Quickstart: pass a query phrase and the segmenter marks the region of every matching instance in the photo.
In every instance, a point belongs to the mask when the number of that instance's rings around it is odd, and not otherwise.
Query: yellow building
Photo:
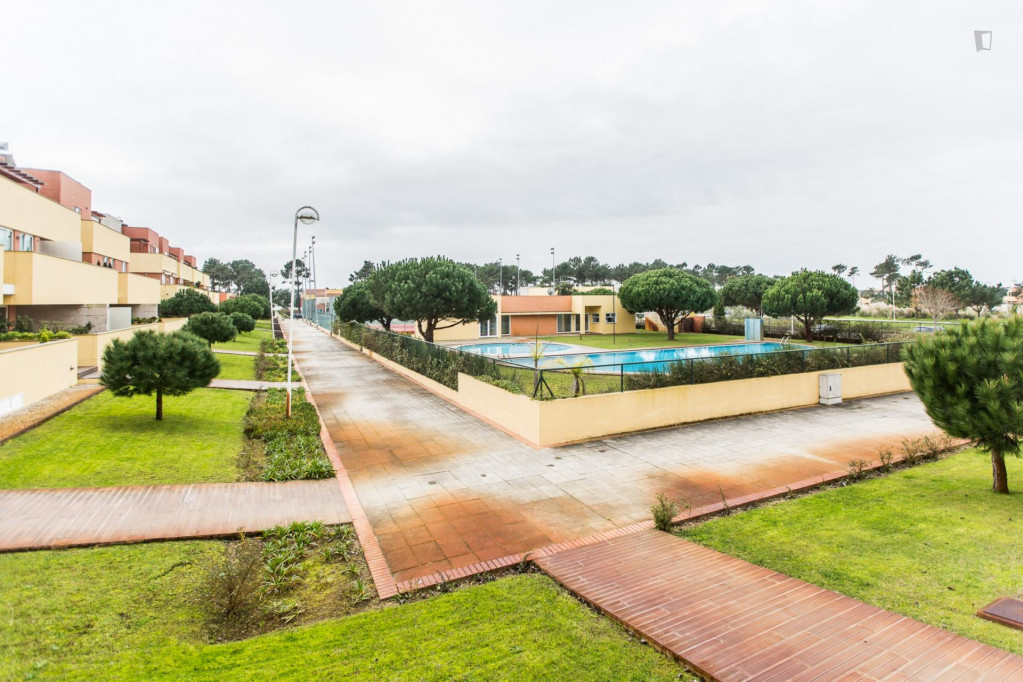
[[[563,296],[547,295],[545,290],[538,294],[519,296],[493,296],[498,306],[498,312],[491,320],[481,323],[465,324],[435,331],[434,342],[445,342],[516,337],[546,336],[560,334],[600,334],[627,333],[635,330],[635,316],[624,308],[617,296],[576,294]]]
[[[128,227],[114,217],[91,210],[91,190],[60,171],[18,168],[10,155],[0,152],[0,280],[3,284],[0,317],[12,326],[19,317],[29,317],[37,328],[45,323],[60,328],[90,325],[93,333],[129,327],[133,317],[157,317],[159,300],[167,294],[160,273],[154,277],[145,264],[136,264],[136,258],[166,258],[174,276],[167,284],[208,288],[209,278],[195,268],[195,259],[172,247],[167,247],[179,256],[135,253]]]

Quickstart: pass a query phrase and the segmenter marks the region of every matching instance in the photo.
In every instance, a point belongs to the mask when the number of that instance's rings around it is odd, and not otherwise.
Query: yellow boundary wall
[[[78,343],[77,363],[79,367],[100,367],[103,354],[107,346],[111,344],[114,339],[125,341],[129,339],[138,331],[170,332],[180,330],[187,322],[187,318],[173,318],[149,324],[137,325],[123,329],[104,333],[84,335],[75,337]]]
[[[364,353],[384,366],[537,447],[546,447],[618,434],[666,427],[701,421],[817,405],[819,398],[819,372],[602,394],[539,402],[524,395],[514,394],[465,374],[459,374],[456,391],[363,348]],[[870,397],[912,390],[901,363],[886,364],[834,370],[826,373],[841,373],[843,400]],[[359,348],[344,338],[333,336],[354,349]]]
[[[78,349],[75,339],[64,339],[43,343],[34,343],[30,345],[0,350],[0,403],[5,403],[10,399],[20,397],[20,406],[26,406],[77,384],[77,357]]]

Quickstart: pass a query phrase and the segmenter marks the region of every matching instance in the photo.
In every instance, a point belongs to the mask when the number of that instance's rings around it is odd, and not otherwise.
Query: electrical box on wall
[[[842,375],[838,373],[819,374],[820,404],[825,405],[830,405],[841,404],[842,400]]]

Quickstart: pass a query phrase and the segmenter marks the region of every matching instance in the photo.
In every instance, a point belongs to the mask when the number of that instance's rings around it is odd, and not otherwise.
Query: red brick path
[[[539,558],[536,563],[567,588],[709,678],[725,680],[1023,680],[1023,658],[760,567],[661,532],[650,530]]]

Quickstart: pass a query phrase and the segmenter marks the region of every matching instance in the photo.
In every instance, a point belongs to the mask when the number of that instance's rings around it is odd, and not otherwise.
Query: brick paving
[[[933,427],[915,396],[904,394],[851,402],[841,406],[811,408],[718,421],[604,439],[557,448],[533,449],[308,325],[295,324],[295,352],[304,377],[396,581],[401,582],[490,561],[553,544],[624,527],[649,519],[649,509],[657,492],[684,497],[693,508],[750,495],[842,470],[852,458],[875,459],[880,446],[897,447],[903,438],[933,434]]]
[[[165,539],[179,539],[224,536],[241,532],[254,532],[295,521],[320,521],[330,524],[347,523],[352,520],[334,478],[324,480],[271,483],[254,482],[207,484],[50,489],[0,490],[0,551],[24,550]]]
[[[1023,680],[1023,658],[1015,655],[881,609],[657,531],[647,530],[593,545],[572,549],[537,559],[538,565],[571,591],[711,679],[728,680]]]

